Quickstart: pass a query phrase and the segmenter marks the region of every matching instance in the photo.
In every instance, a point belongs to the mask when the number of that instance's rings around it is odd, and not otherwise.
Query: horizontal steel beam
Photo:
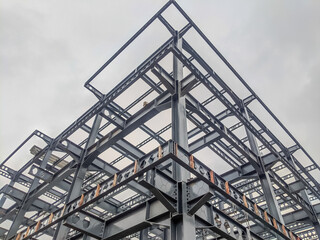
[[[163,110],[160,104],[163,104],[170,100],[171,96],[168,92],[164,92],[163,94],[159,95],[156,99],[149,103],[143,108],[135,114],[130,118],[126,120],[126,126],[122,129],[116,128],[110,132],[105,136],[92,145],[88,147],[87,154],[86,159],[85,157],[84,165],[89,166],[94,159],[101,153],[127,135],[136,129],[138,125],[140,125],[144,123]]]
[[[223,138],[235,147],[239,152],[243,154],[254,167],[256,169],[260,167],[259,165],[258,158],[244,143],[242,143],[240,139],[229,129],[220,121],[204,107],[198,104],[198,102],[193,98],[187,98],[188,108],[193,110],[192,111],[194,112],[201,118],[209,125]]]
[[[299,223],[303,223],[303,222],[311,224],[309,217],[304,210],[300,209],[283,215],[283,218],[286,225],[296,224]],[[260,233],[265,231],[265,229],[260,226],[256,225],[252,226],[251,227],[252,231],[257,232],[255,233]],[[316,213],[317,213],[319,219],[320,215],[320,204],[316,204],[314,207]]]
[[[217,174],[214,172],[203,163],[197,159],[188,152],[181,147],[177,146],[175,155],[173,159],[197,177],[206,183],[218,193],[225,197],[229,201],[234,204],[240,209],[248,214],[260,224],[268,228],[277,235],[288,239],[289,234],[290,230],[283,225],[267,212],[261,208]]]
[[[20,204],[23,202],[26,195],[26,193],[14,187],[9,185],[5,185],[0,191],[0,193],[2,193],[17,203]],[[30,207],[29,211],[38,211],[36,212],[43,211],[50,212],[55,211],[58,209],[57,207],[53,205],[46,202],[46,201],[39,199],[35,199],[37,200],[33,201],[31,206]]]
[[[169,143],[160,147],[143,158],[136,161],[134,165],[132,165],[121,171],[112,178],[110,178],[96,188],[84,194],[80,197],[67,204],[64,208],[54,213],[52,218],[56,219],[48,224],[48,217],[40,220],[41,229],[44,230],[54,224],[85,209],[87,206],[91,205],[118,188],[126,184],[145,172],[151,170],[157,165],[171,158],[184,167],[220,194],[251,216],[264,226],[268,228],[277,235],[289,239],[289,233],[292,234],[287,228],[262,209],[249,199],[247,198],[230,184],[230,185],[219,176],[202,163],[176,144],[170,141]],[[107,239],[113,236],[125,236],[115,230],[115,232],[111,231],[111,235],[107,235]],[[35,231],[36,226],[32,225],[29,229]],[[25,238],[33,237],[36,233],[28,235]],[[128,228],[136,230],[133,226]],[[196,207],[199,208],[201,204]],[[165,206],[164,208],[169,211]]]
[[[245,165],[240,166],[241,171],[231,170],[221,175],[226,181],[234,182],[239,180],[243,177],[251,176],[257,174],[256,170],[254,168],[250,163],[243,164]],[[264,163],[265,167],[271,166],[278,162],[279,160],[280,159],[270,153],[263,156],[262,157],[262,162]],[[297,147],[293,146],[289,148],[288,149],[289,153],[294,153],[292,152],[296,151],[296,148]],[[278,154],[284,156],[284,154],[285,153],[281,152]]]
[[[34,233],[27,234],[26,239],[31,238],[36,235],[40,232],[54,225],[72,215],[82,210],[92,204],[97,203],[101,199],[110,194],[129,183],[133,181],[139,176],[143,175],[144,173],[158,165],[172,157],[173,142],[167,142],[155,150],[146,155],[142,158],[135,161],[135,163],[130,165],[126,168],[118,172],[112,177],[109,178],[105,181],[98,185],[96,189],[93,189],[85,193],[67,204],[61,209],[55,212],[51,215],[41,219],[40,222],[41,227],[36,230],[36,225],[29,226],[29,230]],[[27,230],[22,233],[25,235]]]

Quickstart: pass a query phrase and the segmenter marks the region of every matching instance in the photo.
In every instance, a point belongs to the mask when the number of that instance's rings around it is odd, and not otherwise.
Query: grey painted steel
[[[298,239],[292,232],[299,232],[300,236],[307,233],[320,235],[319,218],[319,205],[313,205],[320,196],[320,185],[310,171],[320,172],[319,166],[261,100],[175,1],[170,0],[84,84],[96,96],[99,101],[54,139],[36,130],[0,164],[0,175],[10,180],[9,184],[1,189],[2,197],[0,201],[0,223],[9,220],[14,222],[9,231],[0,228],[0,235],[6,234],[8,239],[31,239],[47,234],[55,239],[117,239],[126,237],[144,239],[203,239],[207,237],[233,239],[265,239],[274,237],[291,240]],[[157,19],[170,34],[170,38],[126,77],[111,92],[104,94],[91,83],[109,64],[152,24]],[[194,30],[224,63],[251,94],[242,100],[185,39],[190,29]],[[254,113],[249,106],[252,101],[257,101],[293,141],[295,145],[290,147],[285,146]],[[30,150],[35,156],[17,171],[6,166],[7,162],[34,137],[42,139],[47,145],[42,149],[36,146]],[[117,98],[140,79],[150,88],[124,108],[117,102]],[[193,155],[205,149],[216,154],[203,160],[211,163],[217,157],[228,164],[233,169],[220,176]],[[177,8],[188,23],[181,29],[174,29],[163,13],[170,6]],[[149,120],[170,108],[172,118],[170,123],[156,131],[147,124]],[[130,141],[126,136],[140,128],[148,137],[138,144]],[[206,88],[210,95],[201,103],[192,91],[200,86]],[[81,128],[88,136],[76,145],[68,138]],[[111,148],[121,155],[107,163],[100,154]],[[305,168],[294,155],[297,150],[301,152],[313,163]],[[148,153],[141,150],[154,139],[161,146]],[[166,71],[160,60],[173,57],[171,73]],[[222,111],[214,114],[208,104],[218,102],[224,106]],[[114,166],[127,158],[130,164],[120,170]],[[161,135],[171,128],[172,140],[166,141]],[[14,204],[5,209],[6,198],[13,200]],[[119,196],[130,191],[133,195],[122,200]],[[244,137],[237,133],[241,128],[248,134]],[[143,107],[132,113],[143,100]],[[194,125],[188,132],[187,121]],[[32,217],[25,217],[32,211],[37,211]],[[18,230],[20,224],[27,227],[23,231]],[[56,156],[53,151],[63,153],[62,157]],[[235,120],[231,126],[227,123],[230,118]],[[42,198],[49,198],[54,204],[48,203]],[[20,190],[19,185],[27,188],[27,192]],[[88,121],[95,118],[91,128]],[[144,100],[154,94],[153,100]],[[281,215],[285,211],[292,211],[288,214]],[[281,174],[281,170],[286,170],[287,174]],[[261,156],[261,150],[268,152]],[[278,189],[273,190],[273,185],[277,185]],[[189,74],[183,76],[185,69]],[[249,220],[253,226],[248,227]]]
[[[191,240],[195,239],[195,221],[194,216],[187,215],[187,205],[186,198],[187,194],[186,190],[186,183],[188,178],[190,177],[190,173],[184,169],[179,165],[175,162],[173,162],[173,178],[178,181],[178,201],[179,215],[173,216],[170,223],[171,231],[171,240]],[[174,87],[175,91],[171,101],[172,107],[172,138],[175,142],[183,147],[183,148],[188,149],[187,123],[186,112],[186,104],[185,97],[181,95],[181,81],[183,78],[183,65],[178,58],[174,56],[173,61],[173,71]],[[178,32],[176,32],[175,39],[175,45],[178,49],[182,49],[182,40],[179,36]]]
[[[263,191],[265,199],[267,203],[269,212],[278,220],[282,223],[284,223],[284,221],[282,217],[279,205],[276,199],[276,197],[271,180],[267,171],[265,168],[264,164],[261,160],[261,155],[259,151],[257,141],[255,137],[250,130],[246,127],[245,129],[249,142],[251,148],[259,158],[261,169],[261,173],[258,174]],[[244,105],[243,108],[243,113],[244,117],[248,120],[250,120],[248,114],[247,109]]]
[[[309,214],[309,217],[312,222],[312,224],[314,228],[317,235],[320,236],[320,222],[317,216],[317,213],[315,209],[311,204],[307,193],[305,189],[303,188],[298,188],[298,189],[291,185],[291,191],[295,191],[300,193],[301,197],[308,203],[309,203],[311,207],[311,211],[309,211],[313,214]],[[290,155],[289,158],[289,162],[290,160],[292,164],[295,168],[296,166],[296,162],[293,156]],[[298,181],[295,183],[299,183],[299,181]]]
[[[29,190],[28,194],[25,195],[22,201],[21,207],[20,207],[10,228],[8,232],[7,236],[10,237],[15,234],[18,230],[20,225],[21,225],[22,221],[24,218],[24,216],[31,205],[34,201],[30,200],[29,195],[40,183],[39,178],[37,177],[35,177],[29,189]],[[50,145],[48,150],[45,154],[45,156],[43,160],[40,165],[40,168],[44,168],[45,169],[49,159],[52,153],[51,145]]]
[[[129,169],[125,169],[121,172],[119,172],[119,181],[115,182],[114,178],[109,178],[102,186],[103,190],[107,185],[107,190],[101,195],[95,198],[98,199],[96,200],[91,196],[98,190],[92,189],[90,192],[86,193],[84,197],[79,197],[68,204],[62,209],[60,209],[54,213],[54,222],[48,224],[46,218],[41,221],[44,225],[43,230],[58,222],[75,214],[91,204],[110,193],[110,191],[115,191],[129,181],[135,178],[135,174],[132,168],[136,169],[136,166],[139,166],[137,172],[140,175],[149,170],[154,166],[158,165],[170,158],[176,161],[177,163],[190,171],[208,184],[210,183],[213,187],[226,197],[253,216],[257,216],[261,219],[261,215],[257,215],[256,211],[261,211],[258,207],[254,214],[252,209],[243,205],[243,203],[238,201],[240,192],[230,186],[230,194],[227,190],[222,188],[224,180],[215,173],[215,183],[208,179],[208,168],[198,160],[194,158],[196,169],[191,171],[189,164],[186,164],[185,158],[191,155],[174,142],[170,142],[166,145],[162,146],[163,150],[163,156],[159,156],[157,149],[138,161],[138,165],[134,164]],[[31,227],[31,234],[27,236],[27,238],[32,237],[35,233],[36,224]],[[277,228],[271,227],[277,234],[284,234],[279,231],[279,221]],[[259,220],[266,226],[270,227],[272,224],[263,220]],[[123,236],[122,234],[129,234],[128,230],[123,233],[116,236]],[[138,229],[134,226],[134,230],[139,230],[139,227],[146,227],[144,226],[138,225]],[[253,203],[248,199],[248,203],[251,207]],[[152,161],[146,162],[146,159],[152,159]],[[128,174],[127,178],[120,177]],[[74,228],[80,230],[78,225]],[[267,215],[269,219],[273,218],[269,215]],[[109,188],[112,184],[114,188]],[[88,230],[84,231],[89,234]],[[177,201],[180,201],[178,196]],[[84,200],[84,203],[79,203]],[[179,211],[179,206],[176,210]],[[129,230],[133,229],[130,226]],[[230,220],[228,220],[229,224]]]
[[[80,157],[80,161],[76,171],[75,176],[71,185],[68,195],[66,199],[66,202],[72,201],[73,199],[77,197],[81,194],[81,190],[88,167],[83,165],[84,158],[88,147],[92,145],[97,137],[99,128],[101,124],[102,118],[103,117],[99,115],[100,114],[96,115],[92,126],[92,129],[89,135],[85,148]],[[68,234],[69,229],[59,223],[57,227],[56,232],[54,237],[58,239],[66,239]]]

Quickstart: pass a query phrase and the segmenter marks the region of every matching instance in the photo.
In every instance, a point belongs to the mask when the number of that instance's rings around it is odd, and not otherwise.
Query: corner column
[[[189,177],[190,179],[190,173],[185,169],[173,162],[173,175],[174,179],[178,181],[178,213],[171,217],[171,226],[170,233],[171,240],[192,240],[196,239],[195,222],[195,217],[187,214],[187,188],[186,184]],[[186,150],[188,150],[187,121],[186,114],[186,104],[185,97],[181,97],[181,82],[180,82],[183,78],[183,65],[174,55],[173,60],[173,72],[175,93],[172,97],[172,139],[180,146]],[[176,32],[175,40],[174,44],[177,49],[182,50],[182,40],[179,36],[178,32]]]

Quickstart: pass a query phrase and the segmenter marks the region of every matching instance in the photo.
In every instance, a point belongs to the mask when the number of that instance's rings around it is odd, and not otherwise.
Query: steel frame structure
[[[10,179],[10,183],[1,189],[0,211],[1,223],[7,220],[12,221],[10,229],[0,229],[0,234],[7,239],[173,239],[287,239],[291,240],[306,239],[317,239],[320,234],[319,218],[320,210],[320,185],[313,176],[320,173],[320,167],[242,78],[191,19],[175,1],[169,1],[85,83],[85,87],[97,97],[98,101],[87,111],[57,137],[52,138],[36,129],[16,150],[1,163],[0,176]],[[161,22],[171,35],[169,39],[117,85],[111,92],[104,94],[91,83],[109,64],[155,21]],[[248,96],[242,99],[227,84],[188,42],[184,37],[190,30],[194,31],[221,60],[248,91]],[[45,143],[45,147],[34,146],[30,151],[35,156],[17,171],[6,165],[32,138],[41,138]],[[252,102],[260,105],[294,143],[291,147],[282,142],[251,109]],[[138,80],[145,82],[150,88],[127,107],[117,103],[117,98],[128,91]],[[164,18],[164,11],[173,6],[184,18],[187,23],[182,29],[176,29]],[[148,121],[171,108],[171,122],[159,130],[151,126]],[[210,167],[217,158],[225,162],[233,169],[219,175]],[[137,144],[126,137],[138,128],[149,137]],[[78,145],[69,138],[80,130],[86,133],[86,137]],[[205,101],[200,101],[194,90],[203,87],[210,93]],[[214,153],[203,160],[196,157],[198,152],[206,148]],[[102,154],[110,148],[120,155],[111,161]],[[219,112],[210,111],[208,105],[215,102],[221,103],[224,109]],[[155,141],[159,145],[147,153],[141,149],[146,146],[152,147]],[[167,59],[173,59],[169,70],[162,63]],[[306,166],[298,159],[302,156],[312,163]],[[143,107],[132,114],[131,110],[144,101]],[[171,129],[171,137],[167,140],[162,134]],[[8,198],[15,202],[9,207],[4,207]],[[146,102],[146,98],[153,94],[154,98]],[[120,164],[127,159],[129,164]],[[239,130],[246,134],[243,138]],[[124,196],[119,200],[120,193]]]

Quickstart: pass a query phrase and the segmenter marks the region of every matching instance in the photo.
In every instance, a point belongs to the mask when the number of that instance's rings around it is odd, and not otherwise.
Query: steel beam
[[[34,239],[45,233],[52,235],[56,227],[54,239],[110,239],[127,238],[180,240],[181,239],[218,238],[243,240],[276,238],[295,240],[300,240],[292,231],[298,232],[302,235],[313,229],[319,233],[318,208],[314,201],[320,197],[320,185],[311,174],[311,170],[319,172],[320,168],[215,47],[174,0],[170,0],[121,48],[86,82],[85,86],[98,98],[98,102],[54,139],[38,131],[30,135],[5,161],[9,160],[26,143],[34,136],[41,138],[47,145],[42,149],[36,147],[31,150],[35,156],[16,172],[1,163],[0,174],[10,180],[10,184],[1,191],[16,203],[7,209],[0,208],[1,221],[14,220],[7,237],[11,239]],[[126,77],[110,92],[105,94],[90,83],[155,20],[159,20],[172,36]],[[250,96],[242,100],[237,95],[183,37],[191,28],[202,38],[250,92]],[[291,148],[287,148],[248,107],[252,100],[257,100],[296,144]],[[220,176],[192,155],[207,147],[234,169]],[[151,87],[126,107],[122,107],[116,99],[140,78]],[[171,123],[156,132],[144,123],[171,106]],[[174,29],[163,13],[172,4],[188,22],[181,30]],[[313,169],[298,163],[296,168],[289,158],[296,150],[301,150],[313,164]],[[139,128],[149,136],[136,146],[124,138]],[[110,147],[121,155],[108,163],[98,156]],[[206,87],[211,94],[201,104],[193,94],[198,87]],[[86,131],[89,136],[77,145],[68,138],[79,129]],[[222,112],[214,114],[205,106],[214,101],[222,103]],[[161,145],[146,155],[141,149],[154,139]],[[155,98],[133,115],[131,109],[155,93]],[[172,73],[166,72],[161,59],[173,56]],[[126,157],[133,162],[120,170],[113,166]],[[160,135],[171,128],[173,141],[166,142]],[[121,197],[129,188],[135,191],[134,195],[121,201]],[[291,224],[289,229],[282,221],[280,209],[292,213],[284,215],[284,221]],[[16,182],[28,188],[28,192],[24,193],[14,186]],[[51,205],[42,200],[43,195],[55,200]],[[51,154],[53,150],[66,154],[60,158]],[[38,211],[34,216],[24,218],[25,212]],[[187,120],[196,127],[187,133]],[[241,136],[237,130],[246,129],[247,137]],[[104,130],[111,126],[115,128],[105,135]],[[20,225],[27,226],[14,236]],[[96,117],[93,126],[88,126],[91,118]],[[283,168],[289,172],[284,175],[278,175]],[[269,152],[264,156],[259,156],[262,150]],[[0,207],[4,204],[6,198],[1,198]],[[100,127],[102,118],[108,121]],[[266,212],[265,198],[270,212]],[[295,227],[292,221],[300,221]],[[228,120],[235,121],[230,127]],[[261,184],[256,183],[259,176]],[[187,76],[182,75],[186,69]],[[255,139],[260,142],[259,147]]]

